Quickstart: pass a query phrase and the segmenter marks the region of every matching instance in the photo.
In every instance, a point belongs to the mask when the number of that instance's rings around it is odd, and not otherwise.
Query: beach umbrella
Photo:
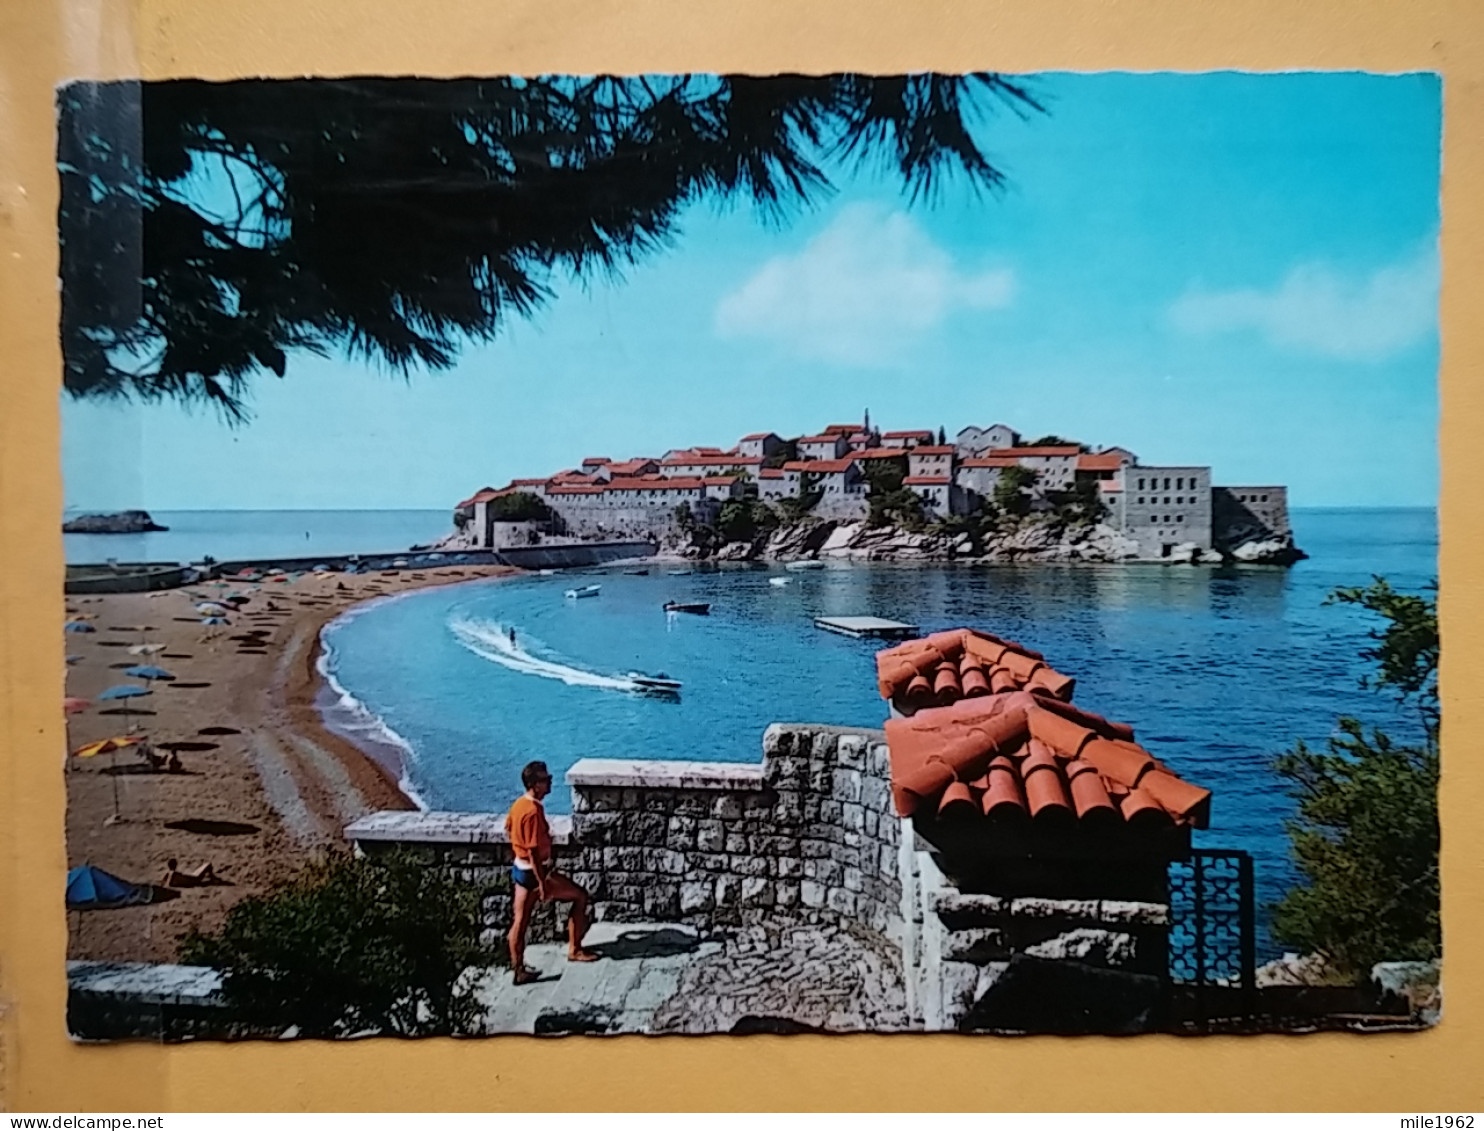
[[[143,741],[142,736],[118,736],[81,746],[73,752],[76,757],[89,758],[104,754],[114,755],[119,750],[133,746]],[[111,825],[120,819],[120,802],[116,758],[112,758],[110,763],[113,804],[113,814],[106,823]]]
[[[162,680],[175,680],[175,676],[161,668],[150,665],[141,665],[125,669],[125,674],[137,678],[141,678],[147,681]]]
[[[128,701],[134,698],[146,696],[153,694],[149,688],[125,684],[112,687],[99,694],[98,700],[118,700],[124,702],[125,719],[126,723],[125,729],[126,733],[130,728],[128,710]]]
[[[127,649],[130,655],[143,656],[153,655],[163,651],[167,645],[161,643],[142,643],[140,644],[131,646]]]
[[[83,745],[72,751],[73,755],[80,758],[88,758],[115,751],[139,744],[143,741],[143,736],[135,735],[117,736]]]
[[[148,903],[153,897],[149,887],[131,883],[92,865],[86,865],[68,870],[65,893],[66,907],[70,910],[99,910]]]
[[[93,633],[97,630],[92,625],[82,621],[67,621],[64,627],[65,631],[71,633]]]

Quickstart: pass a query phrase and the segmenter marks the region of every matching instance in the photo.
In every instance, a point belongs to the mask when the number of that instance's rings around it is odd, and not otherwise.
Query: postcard
[[[1437,492],[1440,81],[1435,74],[834,74],[80,81],[58,91],[66,510],[68,1032],[78,1041],[748,1033],[1200,1034],[1427,1029],[1439,1020]]]

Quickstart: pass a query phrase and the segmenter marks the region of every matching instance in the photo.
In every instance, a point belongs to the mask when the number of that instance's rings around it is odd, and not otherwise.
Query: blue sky
[[[1023,122],[1007,114],[989,118],[980,135],[1011,181],[1004,195],[980,197],[953,185],[932,205],[910,205],[892,182],[842,170],[835,194],[782,227],[769,227],[748,206],[692,208],[678,242],[612,281],[557,281],[555,302],[490,345],[467,347],[454,371],[399,378],[350,362],[293,356],[285,379],[258,379],[248,426],[230,429],[208,410],[63,402],[67,505],[87,509],[445,508],[479,487],[568,468],[589,454],[623,458],[693,444],[726,446],[759,429],[794,435],[870,413],[886,429],[1007,422],[1029,438],[1045,433],[1132,448],[1145,463],[1212,464],[1217,484],[1289,484],[1293,506],[1430,505],[1436,501],[1438,198],[1441,86],[1435,75],[1043,75],[1034,81],[1051,112]]]

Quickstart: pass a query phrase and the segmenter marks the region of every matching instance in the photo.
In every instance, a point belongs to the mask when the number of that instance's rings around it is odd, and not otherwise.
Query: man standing
[[[598,956],[580,945],[587,929],[589,895],[571,879],[551,869],[552,841],[542,802],[551,790],[552,778],[544,762],[534,760],[523,768],[521,778],[526,791],[512,806],[507,816],[506,830],[514,858],[511,872],[514,908],[514,921],[508,936],[515,985],[537,981],[540,973],[524,965],[524,956],[531,915],[538,902],[573,902],[568,923],[569,961],[582,962],[594,961]]]

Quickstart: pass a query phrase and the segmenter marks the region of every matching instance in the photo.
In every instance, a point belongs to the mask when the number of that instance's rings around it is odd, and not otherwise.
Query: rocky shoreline
[[[717,561],[788,561],[815,558],[853,561],[954,562],[969,564],[1040,563],[1120,563],[1140,561],[1137,544],[1106,524],[1031,520],[976,537],[972,532],[911,532],[895,526],[872,527],[861,521],[808,519],[779,527],[750,541],[717,543],[695,533],[665,540],[662,551],[668,556]],[[1228,563],[1288,565],[1307,556],[1288,537],[1248,541],[1221,551],[1203,549],[1193,542],[1178,545],[1161,564],[1217,564]]]

